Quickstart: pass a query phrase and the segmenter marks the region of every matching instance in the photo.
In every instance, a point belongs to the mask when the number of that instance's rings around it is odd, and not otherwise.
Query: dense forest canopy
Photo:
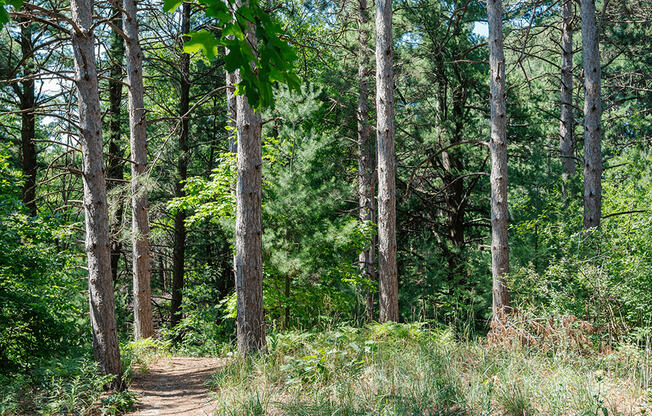
[[[244,356],[297,353],[287,345],[295,334],[355,328],[355,337],[394,337],[425,341],[416,333],[424,328],[445,338],[501,344],[516,337],[529,345],[548,342],[539,328],[574,328],[572,346],[598,355],[627,346],[649,350],[652,319],[652,2],[645,0],[375,0],[196,1],[0,0],[0,376],[1,414],[43,412],[49,389],[38,384],[51,376],[96,379],[94,389],[125,390],[137,348],[150,338],[184,354],[221,356],[233,350]],[[55,414],[78,411],[68,404],[46,410]],[[390,332],[387,322],[399,322],[407,332]],[[232,373],[223,383],[238,381]]]

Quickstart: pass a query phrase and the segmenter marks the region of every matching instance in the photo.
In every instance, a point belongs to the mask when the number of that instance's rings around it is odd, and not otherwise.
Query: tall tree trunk
[[[487,0],[489,35],[491,110],[491,138],[489,143],[491,159],[491,217],[492,239],[491,247],[492,257],[493,299],[493,315],[495,319],[509,306],[509,294],[504,275],[509,273],[508,216],[507,197],[508,175],[507,168],[507,157],[505,83],[505,63],[503,43],[502,20],[502,0]]]
[[[239,354],[247,355],[265,348],[265,329],[262,286],[263,281],[262,264],[262,235],[261,212],[262,157],[261,138],[262,123],[260,113],[254,112],[245,96],[240,95],[236,97],[237,131],[238,135],[237,146],[236,224],[236,245],[235,264],[237,303],[237,341]],[[245,33],[251,44],[256,45],[254,30],[250,26]],[[236,83],[241,81],[239,71],[236,75]]]
[[[358,149],[358,173],[359,217],[361,222],[368,223],[375,222],[375,169],[373,157],[373,143],[370,139],[371,127],[369,123],[369,96],[368,77],[370,72],[369,68],[368,47],[370,36],[368,27],[369,17],[367,0],[359,0],[358,5],[358,94],[357,121]],[[375,237],[374,232],[367,236],[366,246],[359,255],[359,263],[361,274],[371,281],[375,281]],[[369,290],[366,294],[366,313],[368,321],[373,321],[375,315],[373,291]]]
[[[111,34],[111,41],[109,53],[111,62],[109,87],[109,150],[107,178],[107,191],[109,192],[121,183],[124,178],[124,162],[122,157],[123,153],[121,142],[122,85],[122,71],[125,52],[124,42],[120,34],[114,30]],[[122,243],[119,236],[123,215],[123,206],[122,201],[118,201],[114,221],[110,224],[111,230],[111,269],[113,282],[117,282],[119,260],[122,250]],[[122,20],[119,8],[114,7],[112,13],[116,16],[112,23],[122,31]]]
[[[187,175],[187,168],[189,125],[189,105],[190,83],[190,58],[188,54],[182,53],[180,59],[180,102],[179,111],[181,118],[181,129],[179,139],[179,158],[177,164],[177,174],[179,179],[175,187],[175,197],[181,197],[186,196],[183,188]],[[185,223],[186,215],[184,211],[180,210],[175,214],[174,227],[173,270],[173,277],[171,311],[171,327],[177,326],[182,317],[181,305],[182,301],[182,293],[184,286],[185,262],[185,248],[186,232]],[[182,7],[182,25],[181,29],[184,34],[189,32],[190,4],[185,2]]]
[[[75,64],[75,79],[78,91],[80,135],[80,140],[82,155],[82,174],[84,189],[83,203],[84,207],[86,232],[85,243],[88,258],[90,318],[92,327],[94,356],[102,373],[117,375],[112,386],[120,388],[122,372],[115,316],[113,286],[111,281],[108,215],[105,178],[103,168],[102,130],[98,82],[94,52],[94,35],[92,29],[92,0],[71,0],[72,20],[76,26],[71,33]]]
[[[238,349],[241,354],[247,354],[265,347],[265,330],[262,291],[262,236],[261,213],[261,171],[262,167],[261,148],[261,129],[262,125],[260,115],[252,110],[245,96],[237,96],[237,115],[238,137],[237,163],[236,212],[236,251],[235,260],[237,303],[238,314],[237,319],[237,331]]]
[[[560,150],[562,161],[564,180],[575,174],[575,164],[573,159],[574,151],[574,140],[573,136],[574,128],[574,117],[572,101],[573,76],[572,72],[573,60],[573,32],[572,28],[574,0],[563,0],[562,7],[562,37],[561,41],[562,53],[561,76],[561,96],[560,94],[561,106],[560,139]]]
[[[126,36],[125,43],[126,53],[128,88],[128,102],[130,126],[132,210],[133,287],[134,309],[134,333],[136,339],[153,337],[154,333],[151,298],[151,264],[149,243],[148,198],[146,179],[147,155],[146,119],[144,105],[144,92],[142,63],[143,59],[139,39],[136,0],[124,0],[123,28]]]
[[[601,74],[599,44],[599,32],[596,22],[595,0],[581,0],[581,23],[583,52],[585,97],[584,104],[584,220],[583,224],[585,230],[600,226],[601,214],[601,185],[602,165],[601,142],[601,115],[602,111],[601,100]]]
[[[32,33],[32,22],[28,19],[23,19],[20,26],[21,30],[20,42],[22,55],[24,60],[23,69],[23,76],[25,79],[22,83],[22,91],[20,99],[21,121],[22,167],[22,171],[25,182],[22,191],[22,198],[23,204],[27,207],[29,214],[33,217],[37,215],[36,194],[37,158],[35,144],[35,87],[34,80],[29,78],[34,74],[33,46]]]
[[[398,321],[398,288],[396,254],[396,211],[394,131],[393,63],[392,26],[392,0],[377,0],[376,5],[376,83],[377,127],[378,190],[378,230],[380,314],[379,318],[380,322],[393,321]]]

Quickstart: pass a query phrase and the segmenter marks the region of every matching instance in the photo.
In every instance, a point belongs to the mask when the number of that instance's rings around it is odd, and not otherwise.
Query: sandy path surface
[[[134,374],[130,390],[137,394],[135,411],[127,415],[134,416],[156,416],[167,415],[196,416],[213,415],[215,410],[211,403],[211,398],[206,383],[210,376],[215,373],[221,364],[221,360],[217,358],[169,357],[159,359],[148,366],[148,372]]]

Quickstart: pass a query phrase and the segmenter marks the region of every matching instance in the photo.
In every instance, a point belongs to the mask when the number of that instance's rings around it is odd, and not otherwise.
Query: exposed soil
[[[136,410],[128,415],[135,416],[154,416],[169,415],[194,416],[213,415],[215,411],[206,383],[210,376],[215,373],[221,364],[221,360],[217,358],[168,357],[159,359],[148,366],[146,372],[139,372],[134,375],[130,389],[137,394]]]

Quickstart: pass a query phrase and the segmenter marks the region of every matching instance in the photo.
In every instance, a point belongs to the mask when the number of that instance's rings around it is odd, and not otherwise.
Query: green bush
[[[129,392],[118,392],[108,395],[103,387],[112,380],[112,375],[99,375],[95,363],[88,359],[82,358],[71,358],[69,359],[52,359],[39,362],[38,368],[28,375],[16,375],[10,378],[0,375],[0,415],[19,415],[38,414],[49,415],[72,414],[96,414],[112,415],[121,414],[130,409],[134,403],[135,395]]]
[[[6,154],[0,152],[0,249],[0,370],[4,373],[29,369],[40,360],[54,355],[71,347],[82,345],[89,338],[80,330],[87,327],[78,322],[82,317],[81,311],[86,308],[86,301],[82,291],[84,287],[81,270],[67,247],[71,235],[59,222],[57,217],[43,218],[31,218],[27,216],[19,199],[20,174],[9,167]]]
[[[652,199],[649,192],[652,187],[652,153],[633,149],[615,158],[612,163],[619,167],[605,171],[603,186],[603,218],[600,230],[581,231],[581,209],[577,202],[569,202],[565,207],[561,200],[552,203],[544,215],[544,220],[521,221],[514,226],[515,242],[523,242],[529,239],[536,222],[545,223],[537,229],[539,245],[548,251],[540,255],[538,264],[531,261],[532,255],[516,253],[516,261],[521,263],[509,277],[515,306],[542,316],[559,315],[574,315],[593,324],[599,333],[610,339],[626,336],[644,337],[652,326],[652,225]]]

